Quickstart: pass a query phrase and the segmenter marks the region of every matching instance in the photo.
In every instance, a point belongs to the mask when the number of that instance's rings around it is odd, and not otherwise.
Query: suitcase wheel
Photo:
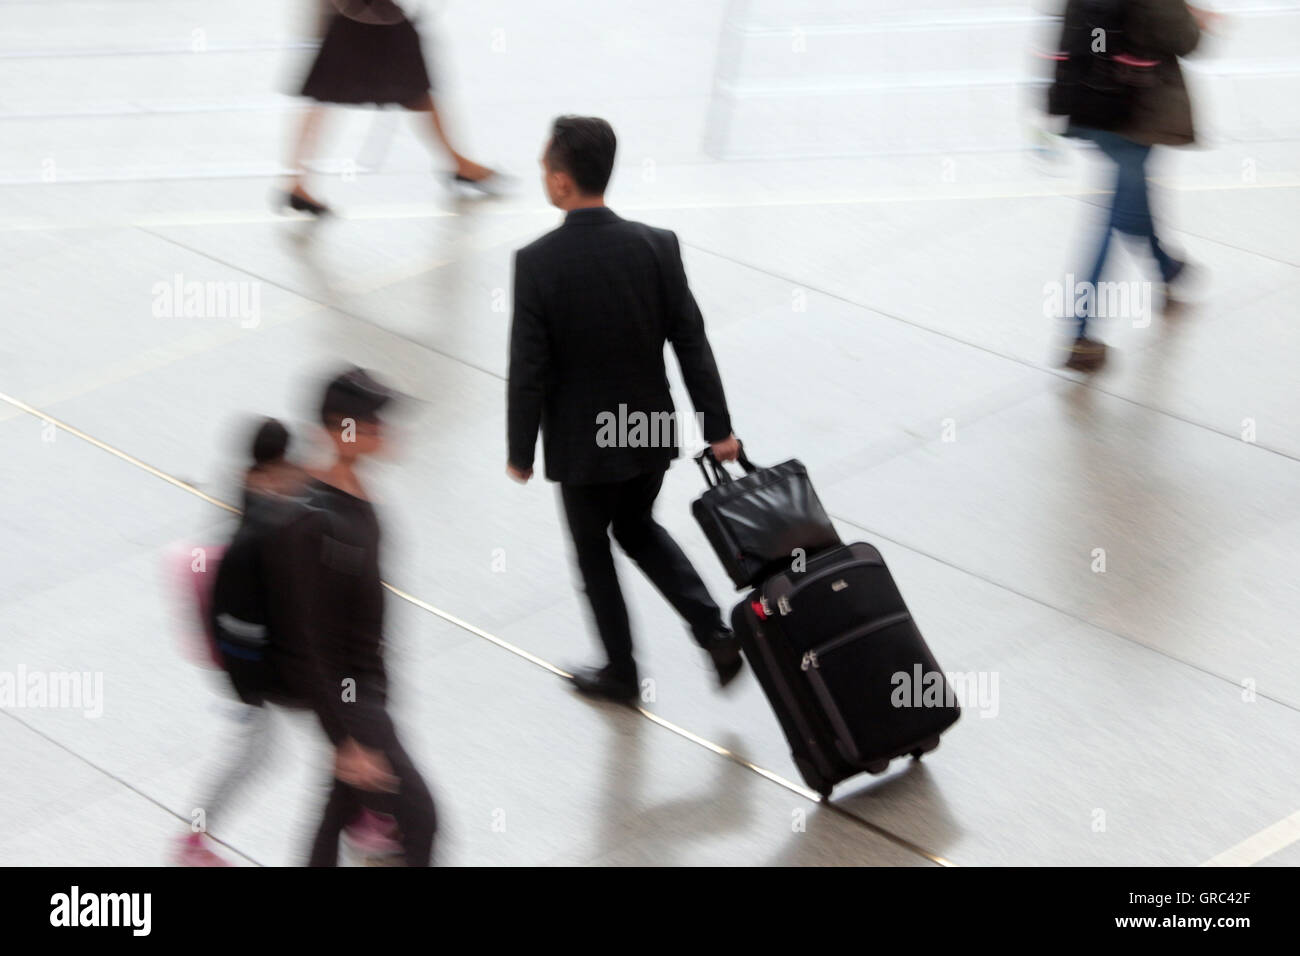
[[[884,760],[866,764],[864,768],[867,772],[876,775],[880,774],[886,771],[889,765],[889,760]]]
[[[910,753],[913,759],[919,760],[923,755],[936,749],[939,744],[939,738],[936,736],[924,742]]]

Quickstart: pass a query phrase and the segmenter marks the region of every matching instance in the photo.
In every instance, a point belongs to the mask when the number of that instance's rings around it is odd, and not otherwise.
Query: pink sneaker
[[[356,819],[346,828],[344,836],[349,848],[358,855],[368,860],[379,859],[402,855],[403,848],[396,838],[397,828],[391,816],[375,812],[363,807]]]
[[[228,867],[234,865],[206,847],[204,840],[204,834],[199,832],[193,832],[180,839],[174,857],[175,861],[178,865],[190,867]]]

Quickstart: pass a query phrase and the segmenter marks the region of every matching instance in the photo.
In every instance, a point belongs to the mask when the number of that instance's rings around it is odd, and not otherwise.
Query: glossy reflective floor
[[[585,1],[426,4],[421,22],[448,121],[468,153],[518,176],[512,196],[477,203],[449,195],[414,117],[340,110],[322,145],[315,188],[340,214],[318,228],[270,208],[301,103],[290,95],[311,55],[312,10],[277,0],[4,3],[0,95],[0,448],[0,671],[101,673],[103,713],[7,705],[0,714],[0,864],[156,865],[166,861],[231,730],[220,679],[188,661],[168,555],[226,537],[237,465],[231,432],[243,414],[279,414],[309,439],[310,387],[344,359],[377,369],[413,398],[392,458],[372,471],[386,526],[390,661],[398,727],[435,789],[444,824],[438,860],[458,864],[1300,864],[1300,387],[1300,214],[1298,5],[1217,4],[1230,18],[1186,69],[1197,104],[1202,148],[1155,155],[1153,200],[1168,243],[1203,267],[1195,304],[1110,319],[1098,328],[1113,350],[1111,366],[1089,381],[1055,367],[1059,330],[1043,309],[1047,286],[1086,271],[1106,181],[1091,151],[1036,134],[1030,46],[1052,29],[1031,6],[966,2],[621,2],[595,16]],[[565,111],[606,115],[622,138],[610,202],[620,213],[678,231],[742,437],[758,462],[802,458],[844,537],[879,545],[943,668],[974,677],[963,718],[924,761],[845,783],[826,807],[801,788],[776,721],[751,675],[721,694],[680,623],[630,564],[620,563],[650,693],[639,711],[578,700],[555,671],[595,657],[551,487],[504,478],[504,382],[513,250],[559,222],[542,200],[535,162],[551,116]],[[269,865],[301,863],[328,776],[328,756],[310,721],[278,714],[270,765],[211,829],[232,860]],[[689,513],[700,475],[685,461],[671,470],[658,511],[723,602],[735,595]],[[246,314],[159,316],[159,285],[238,282]],[[1146,261],[1115,246],[1108,279],[1149,281]]]

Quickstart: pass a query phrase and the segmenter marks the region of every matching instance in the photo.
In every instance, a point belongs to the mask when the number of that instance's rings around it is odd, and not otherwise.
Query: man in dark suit
[[[737,642],[689,560],[651,513],[680,436],[665,371],[664,345],[671,342],[705,438],[720,461],[734,460],[738,454],[718,370],[684,272],[678,240],[672,232],[621,219],[603,202],[616,151],[615,133],[603,119],[567,116],[556,119],[542,157],[545,187],[551,203],[566,212],[564,224],[516,253],[508,393],[508,474],[521,483],[531,478],[538,428],[542,430],[547,478],[559,483],[564,510],[595,621],[609,661],[604,667],[574,673],[577,689],[594,696],[626,700],[638,696],[638,679],[627,612],[615,572],[609,532],[688,624],[696,641],[709,653],[724,686],[742,667]]]

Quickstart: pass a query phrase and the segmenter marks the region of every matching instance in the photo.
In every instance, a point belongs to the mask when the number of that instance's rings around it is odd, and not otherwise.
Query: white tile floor
[[[403,427],[398,458],[375,469],[388,528],[387,579],[420,603],[389,596],[397,720],[441,802],[440,861],[467,864],[1200,864],[1300,810],[1300,585],[1300,394],[1295,377],[1300,279],[1300,169],[1295,144],[1300,6],[1223,3],[1231,26],[1190,66],[1207,148],[1160,156],[1152,172],[1166,236],[1207,268],[1204,299],[1180,316],[1106,326],[1114,365],[1087,383],[1052,366],[1053,326],[1042,314],[1044,284],[1085,269],[1100,184],[1088,153],[1066,145],[1055,164],[1034,160],[1019,52],[1046,25],[1028,5],[874,2],[854,5],[683,0],[610,4],[429,2],[422,22],[449,118],[468,151],[520,176],[514,196],[468,205],[446,196],[410,117],[345,110],[323,146],[319,190],[341,214],[317,231],[267,208],[300,104],[290,96],[307,59],[311,5],[267,0],[7,3],[0,47],[0,384],[1,670],[102,672],[105,713],[7,707],[0,714],[0,863],[154,865],[165,861],[227,728],[219,681],[187,660],[164,560],[170,547],[219,541],[229,516],[168,476],[232,501],[231,424],[248,411],[304,422],[313,378],[343,358],[379,369],[419,401]],[[550,671],[482,634],[560,667],[593,653],[550,487],[511,485],[501,473],[511,251],[557,222],[536,185],[535,160],[549,119],[558,112],[599,112],[616,124],[622,145],[610,201],[621,213],[678,230],[742,434],[758,460],[804,459],[844,536],[878,542],[943,666],[998,676],[997,714],[972,707],[927,760],[844,785],[830,810],[803,795],[776,722],[751,677],[721,696],[673,615],[630,566],[622,565],[655,717],[581,702]],[[280,718],[274,760],[229,819],[210,823],[234,860],[273,865],[300,863],[325,778],[325,753],[309,721]],[[152,288],[175,277],[256,285],[261,320],[155,318]],[[670,474],[658,511],[723,601],[733,593],[688,512],[699,474],[682,462]],[[1236,861],[1294,866],[1298,846],[1281,837]],[[1141,263],[1117,252],[1112,278],[1141,278]],[[975,17],[987,50],[952,23]]]

